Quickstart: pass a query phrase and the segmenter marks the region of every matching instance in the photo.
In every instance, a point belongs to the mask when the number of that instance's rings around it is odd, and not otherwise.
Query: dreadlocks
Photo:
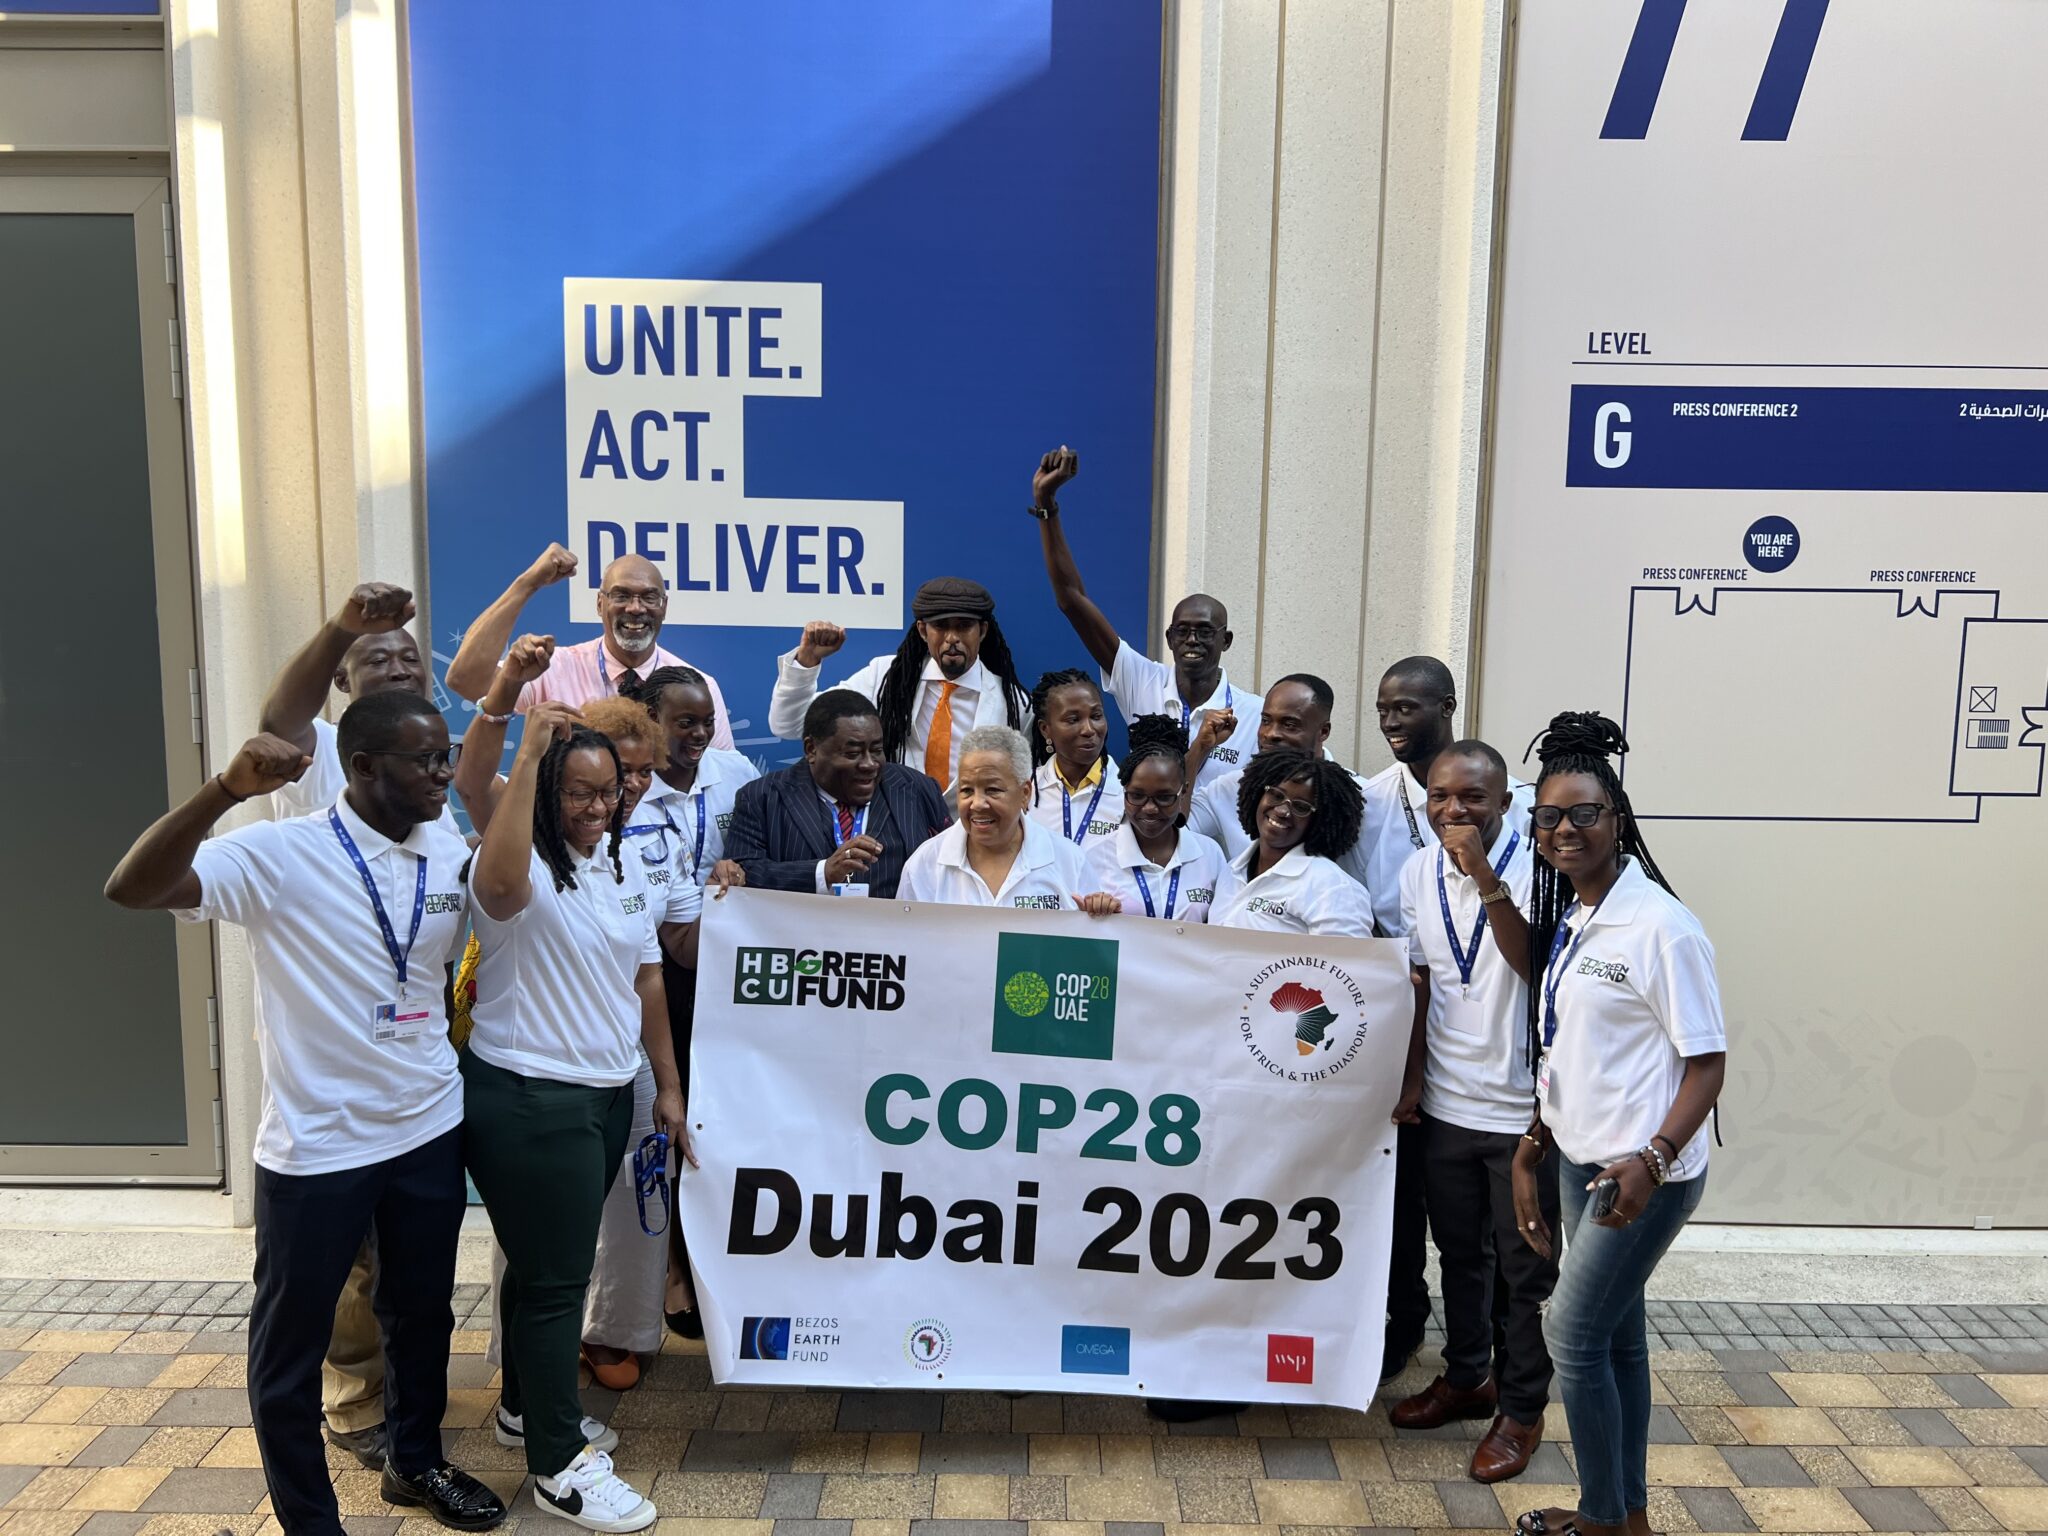
[[[621,787],[625,776],[610,738],[581,725],[551,743],[538,768],[533,817],[533,845],[552,874],[556,891],[577,888],[573,871],[575,860],[563,834],[560,804],[566,757],[579,750],[599,751],[610,760]],[[620,854],[624,817],[624,796],[614,804],[609,823],[608,852],[617,883],[624,883]]]
[[[930,653],[916,623],[912,623],[883,678],[875,700],[883,731],[883,753],[886,760],[900,761],[909,743],[917,691]],[[979,661],[997,680],[1003,691],[1008,726],[1021,732],[1023,728],[1021,708],[1026,692],[1017,676],[1014,660],[997,621],[989,616],[980,646]]]
[[[1177,719],[1165,714],[1145,714],[1131,718],[1128,723],[1126,755],[1120,765],[1120,779],[1127,788],[1136,766],[1149,757],[1168,758],[1185,773],[1185,757],[1189,744],[1186,730]]]
[[[1264,793],[1291,781],[1309,784],[1315,790],[1317,810],[1300,845],[1309,855],[1335,859],[1355,846],[1362,826],[1363,798],[1351,774],[1330,759],[1281,748],[1256,754],[1242,772],[1238,792],[1238,808],[1241,826],[1257,845],[1257,813]]]
[[[1033,772],[1033,801],[1037,799],[1036,771],[1055,755],[1047,727],[1048,703],[1052,694],[1062,688],[1079,685],[1088,689],[1100,701],[1100,687],[1087,672],[1077,669],[1062,669],[1042,674],[1029,694],[1029,711],[1035,725],[1027,734]],[[1105,731],[1102,753],[1107,756],[1107,735]]]
[[[1672,889],[1648,850],[1630,802],[1610,759],[1630,750],[1619,725],[1599,713],[1567,712],[1556,715],[1533,745],[1541,766],[1536,788],[1554,775],[1588,775],[1599,783],[1615,809],[1618,854],[1634,858],[1648,877],[1668,892]],[[1529,1064],[1533,1072],[1541,1055],[1545,973],[1561,925],[1577,897],[1570,879],[1548,863],[1532,835],[1532,886],[1528,914],[1530,963],[1534,973],[1526,1002]]]

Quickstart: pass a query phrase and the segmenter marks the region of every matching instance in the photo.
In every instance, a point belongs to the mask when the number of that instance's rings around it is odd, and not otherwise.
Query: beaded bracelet
[[[1651,1144],[1639,1150],[1636,1155],[1642,1161],[1655,1186],[1662,1187],[1669,1179],[1669,1167],[1661,1151]]]

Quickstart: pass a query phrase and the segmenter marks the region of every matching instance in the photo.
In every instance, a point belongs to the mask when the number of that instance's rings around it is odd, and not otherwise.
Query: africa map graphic
[[[1336,1014],[1327,1006],[1323,993],[1292,980],[1278,988],[1269,1000],[1269,1006],[1280,1013],[1293,1016],[1297,1054],[1311,1056],[1318,1045],[1327,1050],[1332,1043],[1325,1033],[1336,1020]]]

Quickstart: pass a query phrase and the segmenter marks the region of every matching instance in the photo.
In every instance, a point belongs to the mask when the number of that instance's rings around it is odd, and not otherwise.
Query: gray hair
[[[1004,725],[983,725],[969,730],[961,740],[960,759],[963,765],[969,754],[980,752],[994,754],[1006,758],[1019,783],[1028,786],[1033,778],[1029,746],[1021,732]]]

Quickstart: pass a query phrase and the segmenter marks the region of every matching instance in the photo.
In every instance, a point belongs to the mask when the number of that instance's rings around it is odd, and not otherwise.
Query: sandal
[[[1568,1515],[1560,1526],[1552,1528],[1544,1518],[1544,1511],[1539,1509],[1526,1512],[1517,1519],[1514,1529],[1518,1536],[1579,1536],[1574,1516]]]

